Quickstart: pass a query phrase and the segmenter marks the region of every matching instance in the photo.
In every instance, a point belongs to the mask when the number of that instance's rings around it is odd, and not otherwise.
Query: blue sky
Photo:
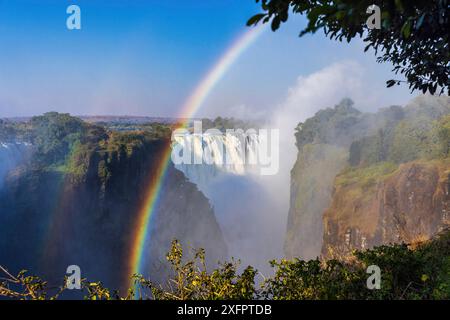
[[[77,114],[120,114],[162,116],[176,116],[185,100],[203,77],[236,38],[246,30],[245,21],[260,10],[253,0],[129,0],[100,0],[44,1],[0,0],[0,117],[33,115],[52,110]],[[384,105],[405,103],[412,97],[406,87],[385,90],[384,82],[391,77],[390,66],[377,64],[372,53],[363,54],[363,45],[360,40],[349,44],[330,42],[321,33],[299,39],[297,35],[304,23],[304,18],[294,17],[278,32],[267,31],[241,56],[214,90],[199,112],[200,116],[242,116],[255,114],[268,115],[285,101],[298,84],[299,77],[307,78],[336,63],[355,62],[362,71],[354,80],[365,84],[354,95],[363,97],[371,95],[371,100],[360,99],[361,108],[369,110]],[[82,30],[69,31],[66,27],[66,7],[71,4],[79,4],[82,14]],[[342,99],[338,90],[331,99]],[[342,93],[353,95],[352,91],[342,89]],[[324,94],[331,91],[324,86]]]

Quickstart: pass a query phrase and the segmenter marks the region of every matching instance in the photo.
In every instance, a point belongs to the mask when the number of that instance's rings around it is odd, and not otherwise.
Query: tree
[[[256,25],[260,22],[265,23],[271,22],[272,31],[276,31],[282,22],[286,22],[290,13],[307,15],[308,23],[306,28],[301,31],[300,36],[318,31],[322,29],[327,37],[340,41],[345,40],[349,42],[356,37],[361,37],[366,44],[365,51],[373,47],[378,62],[389,62],[393,64],[395,73],[404,75],[412,91],[418,90],[424,93],[429,92],[433,94],[437,92],[450,94],[450,82],[449,77],[450,69],[449,34],[450,27],[449,16],[449,0],[275,0],[255,0],[260,3],[264,12],[254,16],[248,20],[247,25]],[[381,25],[380,29],[369,29],[366,24],[369,17],[368,8],[372,5],[377,5],[380,9]],[[388,88],[403,81],[391,79],[386,82]]]

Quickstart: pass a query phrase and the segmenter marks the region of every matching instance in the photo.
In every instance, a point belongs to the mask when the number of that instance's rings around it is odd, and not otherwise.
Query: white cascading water
[[[184,173],[186,177],[202,191],[211,202],[228,246],[229,256],[241,259],[244,267],[249,264],[264,272],[268,270],[268,261],[275,258],[279,258],[282,251],[283,232],[285,227],[283,220],[278,218],[280,209],[274,201],[274,197],[262,186],[258,158],[258,152],[259,140],[256,134],[207,135],[188,135],[174,136],[174,145],[178,144],[182,146],[182,150],[192,155],[192,160],[196,157],[203,160],[202,164],[175,164],[176,168]],[[265,177],[264,184],[269,180]]]
[[[189,180],[197,185],[199,189],[207,193],[209,184],[214,182],[223,175],[231,175],[242,176],[255,173],[257,166],[258,157],[257,153],[258,143],[258,137],[256,134],[244,135],[233,134],[225,135],[219,135],[205,134],[202,136],[190,135],[174,136],[175,143],[180,144],[185,152],[189,152],[192,156],[192,163],[175,164],[175,166],[178,170],[182,171]],[[202,159],[202,164],[195,164],[193,158]]]

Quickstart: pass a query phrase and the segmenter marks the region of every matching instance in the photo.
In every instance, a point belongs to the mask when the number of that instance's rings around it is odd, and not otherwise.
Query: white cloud
[[[344,97],[356,97],[363,88],[363,69],[359,64],[351,62],[342,62],[336,63],[307,76],[302,76],[298,77],[296,84],[288,90],[288,94],[285,100],[275,109],[274,114],[276,121],[281,122],[288,121],[295,125],[296,122],[302,121],[314,115],[314,113],[323,108],[333,106],[337,103]]]

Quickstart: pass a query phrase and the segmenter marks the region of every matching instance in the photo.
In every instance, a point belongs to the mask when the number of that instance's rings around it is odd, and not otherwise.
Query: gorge
[[[242,266],[250,264],[266,275],[270,270],[268,260],[282,258],[323,259],[348,257],[354,249],[363,250],[387,243],[414,243],[429,239],[449,226],[450,150],[450,102],[448,97],[419,96],[404,107],[396,106],[381,109],[376,113],[359,112],[350,99],[345,99],[332,108],[323,109],[296,127],[297,159],[291,172],[288,222],[283,221],[286,212],[275,199],[279,188],[269,179],[260,177],[258,168],[241,164],[246,160],[234,158],[234,166],[221,162],[226,153],[254,157],[255,139],[245,148],[238,140],[209,136],[201,142],[212,151],[212,164],[181,165],[169,163],[151,222],[144,253],[143,274],[156,282],[168,276],[166,254],[173,239],[178,238],[185,248],[205,248],[208,267],[214,268],[218,263],[231,257],[242,258]],[[48,113],[20,123],[0,121],[0,262],[15,272],[25,268],[48,279],[54,284],[61,280],[68,265],[79,265],[85,277],[101,281],[110,287],[125,290],[129,282],[129,255],[137,214],[145,201],[143,192],[158,173],[156,165],[171,142],[170,137],[173,128],[170,123],[115,123],[84,121],[66,114]],[[222,130],[234,125],[230,120],[225,127],[216,123],[209,124]],[[191,144],[187,139],[177,139],[176,144]],[[223,151],[216,147],[220,144],[224,145]]]

